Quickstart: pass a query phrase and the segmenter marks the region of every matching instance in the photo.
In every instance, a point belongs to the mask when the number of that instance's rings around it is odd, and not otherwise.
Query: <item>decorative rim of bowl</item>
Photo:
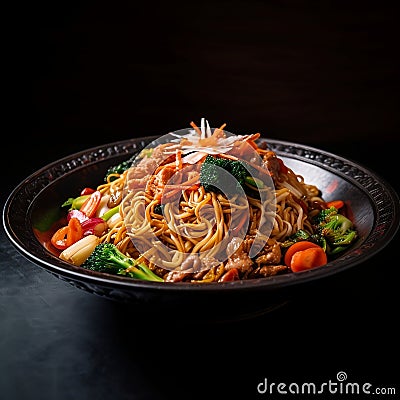
[[[34,236],[31,225],[30,211],[36,197],[43,190],[54,181],[73,171],[81,169],[101,161],[116,158],[124,155],[129,156],[138,152],[160,136],[154,135],[114,142],[97,146],[75,153],[46,165],[29,176],[16,186],[6,200],[3,210],[3,225],[8,238],[24,257],[58,277],[71,282],[81,281],[86,284],[99,284],[113,288],[127,289],[142,288],[173,291],[192,290],[212,291],[231,290],[273,290],[306,282],[319,278],[324,278],[348,269],[363,262],[379,252],[391,241],[399,229],[400,211],[400,203],[398,195],[387,181],[368,168],[351,160],[314,147],[293,142],[261,137],[278,156],[299,160],[325,169],[356,185],[369,198],[374,209],[374,223],[369,235],[363,239],[360,245],[348,250],[345,254],[325,266],[294,274],[285,274],[263,278],[222,283],[156,282],[143,281],[84,270],[69,264],[47,252]],[[34,248],[37,252],[32,252],[29,248]]]

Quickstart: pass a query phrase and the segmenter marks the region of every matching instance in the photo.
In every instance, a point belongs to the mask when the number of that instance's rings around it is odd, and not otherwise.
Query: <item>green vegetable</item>
[[[230,193],[235,193],[239,188],[244,186],[246,177],[250,175],[244,164],[241,160],[232,160],[220,157],[209,155],[208,154],[200,169],[200,185],[202,185],[206,191],[213,192],[221,192],[221,181],[225,190]],[[226,176],[221,169],[230,173],[236,180],[233,185],[230,180],[227,181]]]
[[[314,234],[311,234],[304,230],[300,229],[286,239],[281,245],[282,249],[286,250],[287,249],[295,243],[301,241],[307,241],[312,242],[318,245],[324,249],[326,251],[327,247],[327,243],[325,237],[324,237],[318,233]]]
[[[41,213],[39,217],[33,217],[33,227],[39,231],[41,232],[45,232],[49,230],[55,222],[59,220],[64,216],[63,212],[57,207],[53,207],[55,208],[51,208],[45,209],[43,214],[42,215]]]
[[[357,232],[352,222],[348,218],[341,214],[339,212],[335,207],[331,207],[321,211],[314,217],[313,222],[317,232],[320,236],[326,240],[326,249],[328,254],[337,254],[348,248],[355,240],[358,237]]]
[[[245,182],[250,185],[256,188],[257,188],[261,189],[265,187],[264,183],[261,179],[253,177],[254,176],[246,176],[245,178]]]
[[[290,236],[282,243],[282,247],[284,248],[288,248],[289,247],[296,242],[304,240],[311,241],[310,238],[311,235],[306,231],[301,229],[299,229],[299,230]]]
[[[113,166],[109,168],[108,169],[104,178],[104,181],[107,182],[108,176],[111,174],[121,174],[131,167],[136,157],[135,153],[133,156],[117,165]],[[116,178],[112,178],[110,180],[112,181]]]
[[[331,208],[324,209],[319,212],[315,217],[314,215],[313,222],[316,226],[317,225],[324,223],[326,223],[331,217],[331,215],[337,215],[338,211],[339,210],[334,207],[329,207]]]
[[[164,215],[164,212],[165,204],[157,204],[154,208],[154,212],[157,214],[162,215]]]
[[[68,207],[70,211],[71,210],[74,209],[79,210],[83,204],[90,196],[91,195],[84,195],[74,198],[68,198],[62,205],[62,207]]]
[[[101,217],[104,221],[108,221],[113,215],[119,212],[119,205],[112,208],[103,214]]]
[[[163,279],[158,276],[143,263],[138,263],[134,260],[126,256],[112,243],[102,242],[96,246],[91,254],[81,266],[89,270],[127,276],[138,279],[150,281],[163,281]]]

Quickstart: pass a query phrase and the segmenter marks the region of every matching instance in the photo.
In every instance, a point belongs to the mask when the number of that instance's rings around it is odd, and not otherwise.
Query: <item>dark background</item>
[[[29,5],[12,11],[7,39],[11,54],[2,62],[11,69],[4,78],[12,87],[6,99],[2,168],[5,181],[1,195],[2,201],[17,184],[40,167],[85,148],[138,136],[161,135],[207,118],[213,127],[227,122],[227,130],[237,134],[260,133],[266,137],[303,143],[347,157],[371,169],[398,190],[399,87],[398,10],[394,2],[294,1],[252,2],[234,0],[218,2],[71,2]],[[2,231],[2,278],[0,282],[0,397],[7,399],[117,399],[196,398],[232,398],[243,394],[243,398],[258,398],[255,385],[266,377],[275,382],[320,382],[335,378],[337,371],[344,370],[352,382],[370,382],[377,386],[393,387],[399,382],[395,370],[399,332],[394,322],[398,315],[394,269],[399,266],[394,241],[369,262],[311,289],[275,312],[249,321],[197,323],[135,316],[131,310],[70,287],[24,260],[8,243]]]
[[[385,174],[388,168],[373,161],[383,152],[390,154],[398,138],[399,122],[399,95],[398,8],[386,2],[298,1],[249,2],[236,0],[217,2],[207,0],[200,2],[143,2],[139,3],[75,2],[56,4],[36,3],[16,11],[10,38],[13,42],[12,56],[5,60],[11,67],[11,94],[6,103],[13,115],[4,134],[27,156],[21,172],[13,181],[43,165],[76,151],[101,144],[133,137],[160,134],[187,127],[192,120],[198,123],[203,116],[215,127],[227,122],[227,129],[239,134],[260,132],[264,136],[309,144],[348,156],[356,147],[359,160]]]

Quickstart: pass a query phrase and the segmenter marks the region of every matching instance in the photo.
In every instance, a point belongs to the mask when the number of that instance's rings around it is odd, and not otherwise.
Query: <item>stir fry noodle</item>
[[[340,211],[326,202],[317,186],[306,183],[303,177],[288,167],[260,138],[260,134],[234,135],[225,130],[225,124],[218,128],[211,129],[204,117],[199,128],[193,121],[190,128],[168,134],[155,140],[121,168],[110,169],[103,183],[96,187],[99,199],[95,217],[101,218],[108,213],[107,224],[91,246],[110,243],[127,258],[134,260],[131,267],[120,269],[117,273],[134,277],[131,273],[139,266],[150,271],[162,281],[204,283],[260,278],[291,272],[291,267],[284,259],[287,248],[297,241],[315,242],[324,254],[342,250],[347,243],[334,246],[321,229],[321,211],[331,210],[336,215],[340,215]],[[60,257],[71,261],[72,251],[64,250]],[[94,256],[88,259],[87,255],[80,263],[84,268]],[[350,242],[355,239],[356,233],[352,225],[347,227],[354,233]]]

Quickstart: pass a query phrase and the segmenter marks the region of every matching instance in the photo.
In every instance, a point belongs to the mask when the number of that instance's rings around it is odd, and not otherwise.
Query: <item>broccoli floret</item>
[[[281,248],[283,249],[287,249],[288,248],[293,244],[300,241],[310,241],[314,243],[319,245],[321,247],[326,251],[327,247],[327,243],[325,237],[324,237],[318,233],[312,234],[311,234],[304,230],[300,229],[291,235],[281,244]]]
[[[229,192],[232,193],[236,192],[239,188],[244,186],[245,179],[249,174],[242,160],[232,160],[220,157],[209,155],[207,155],[200,169],[200,185],[202,185],[206,191],[221,192],[220,185],[222,180],[224,183],[224,189]],[[235,184],[233,185],[226,181],[226,178],[221,171],[222,169],[230,173],[236,180]]]
[[[350,220],[341,214],[333,215],[327,223],[321,225],[320,229],[322,234],[329,240],[331,244],[336,245],[343,245],[350,244],[356,236],[356,233]]]
[[[164,215],[165,204],[158,204],[154,207],[154,211],[156,214],[163,215]]]
[[[296,242],[304,240],[310,240],[310,234],[304,230],[300,229],[298,231],[291,235],[282,243],[282,247],[284,248],[288,248],[289,247]]]
[[[353,243],[358,236],[352,221],[345,216],[339,213],[339,212],[335,207],[331,207],[328,209],[321,210],[313,219],[318,234],[326,240],[327,254],[337,254],[348,248],[349,245]]]
[[[316,225],[321,225],[319,224],[326,223],[331,217],[331,215],[337,215],[338,211],[335,207],[329,207],[331,208],[324,209],[319,212],[313,219],[313,223]]]
[[[138,279],[150,281],[163,281],[163,279],[157,275],[144,264],[135,262],[135,260],[126,256],[112,243],[106,242],[102,242],[96,246],[91,254],[81,266],[84,268],[94,271],[127,276]]]
[[[228,161],[226,169],[235,177],[238,183],[242,186],[244,185],[246,177],[250,174],[249,173],[245,166],[243,161],[239,160],[236,161],[232,160],[226,160]]]

